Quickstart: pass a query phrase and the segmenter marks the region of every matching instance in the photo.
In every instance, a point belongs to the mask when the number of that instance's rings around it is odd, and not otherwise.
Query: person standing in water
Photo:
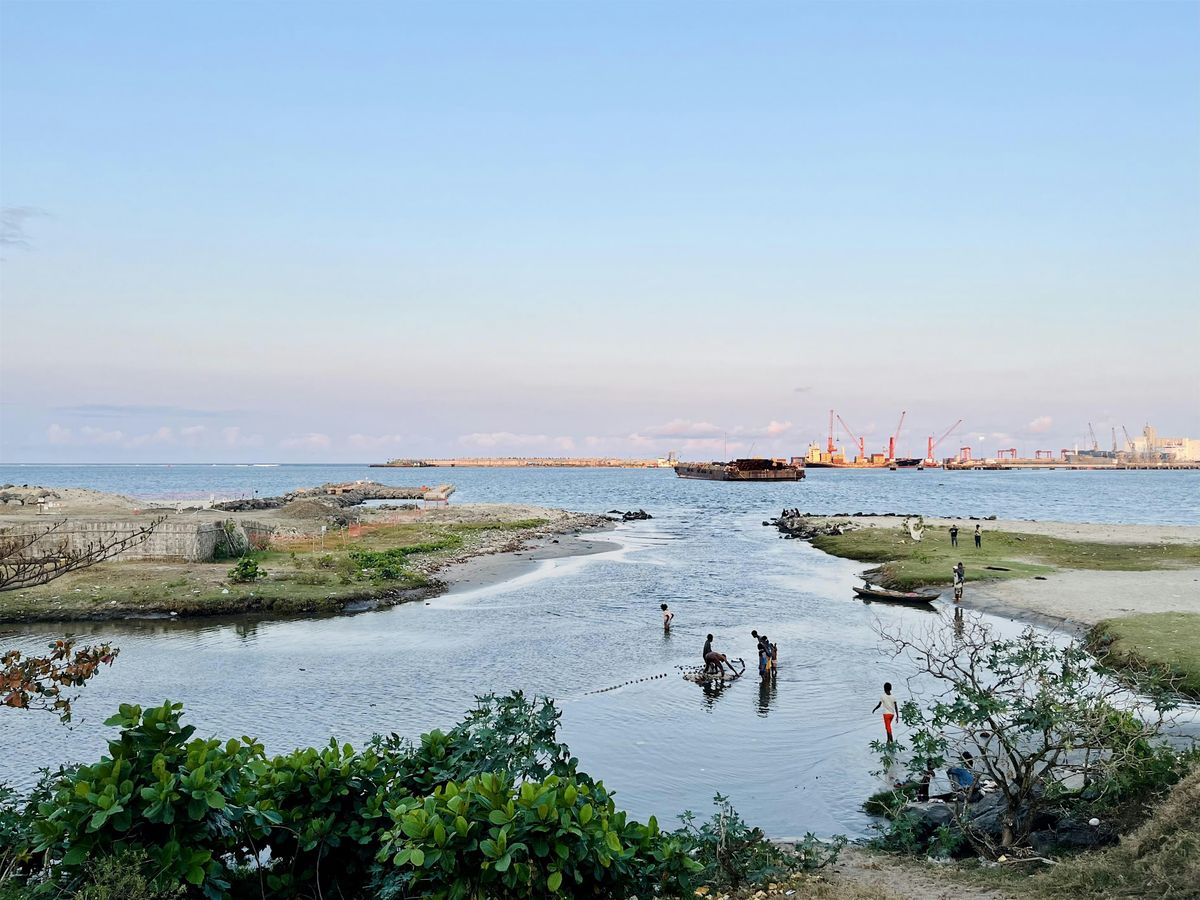
[[[952,569],[953,579],[953,594],[955,602],[959,602],[962,598],[965,580],[965,569],[961,561]]]
[[[977,524],[975,528],[974,537],[974,544],[976,549],[981,549],[981,526]]]
[[[713,634],[708,634],[702,650],[702,659],[704,659],[707,667],[707,661],[709,653],[712,652],[712,645],[714,638]]]
[[[662,602],[661,607],[663,619],[663,628],[666,633],[670,631],[672,621],[674,617],[674,613],[668,609],[668,604]]]
[[[882,716],[889,745],[893,741],[892,723],[897,713],[897,702],[895,696],[891,695],[892,683],[885,683],[883,687],[884,692],[872,713],[882,709]]]

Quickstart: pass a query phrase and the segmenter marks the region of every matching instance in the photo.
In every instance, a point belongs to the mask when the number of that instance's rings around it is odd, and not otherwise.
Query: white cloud
[[[186,438],[197,438],[203,435],[207,431],[206,426],[200,425],[192,425],[180,429],[180,436]]]
[[[715,424],[703,421],[690,421],[683,419],[675,419],[662,425],[654,426],[644,429],[641,433],[648,437],[679,438],[693,438],[720,435],[726,430]]]
[[[46,436],[49,443],[57,445],[63,445],[72,443],[73,439],[73,435],[71,429],[55,424],[51,424],[47,429]]]
[[[328,449],[332,443],[330,437],[322,433],[310,432],[303,435],[284,438],[279,444],[280,448],[295,449],[306,449],[313,450]]]
[[[135,436],[126,443],[126,446],[136,447],[151,444],[165,444],[174,442],[174,434],[172,429],[167,426],[161,426],[153,432]]]
[[[259,446],[263,443],[263,439],[261,435],[254,434],[250,435],[244,435],[240,427],[236,426],[228,426],[221,430],[222,441],[229,447],[255,447]]]
[[[1047,415],[1043,415],[1036,418],[1027,424],[1027,430],[1035,434],[1048,432],[1053,424],[1053,418]]]
[[[108,445],[120,443],[124,437],[123,431],[117,430],[107,430],[92,426],[85,426],[80,429],[80,434],[84,442],[94,444]]]

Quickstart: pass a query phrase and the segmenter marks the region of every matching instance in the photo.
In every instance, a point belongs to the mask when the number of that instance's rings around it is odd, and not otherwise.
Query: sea
[[[194,465],[90,466],[2,465],[0,483],[90,488],[157,500],[267,496],[322,483],[371,479],[394,485],[454,483],[453,502],[529,503],[589,512],[644,509],[654,518],[620,525],[598,538],[613,547],[595,555],[545,560],[512,580],[488,586],[463,585],[440,597],[387,610],[301,620],[239,619],[0,625],[0,646],[33,650],[66,633],[87,641],[110,641],[122,648],[118,662],[81,691],[71,727],[46,714],[0,710],[0,780],[28,788],[39,768],[98,758],[115,732],[102,724],[120,702],[180,701],[199,736],[254,736],[273,753],[336,739],[359,745],[376,733],[410,736],[453,725],[481,694],[517,690],[554,699],[562,711],[562,734],[586,771],[604,780],[631,814],[667,823],[687,809],[705,816],[716,793],[728,796],[745,818],[775,837],[869,835],[873,824],[860,805],[882,782],[871,741],[884,735],[878,715],[871,713],[886,680],[904,697],[913,684],[910,665],[885,653],[879,632],[952,627],[942,607],[930,611],[861,602],[850,590],[866,566],[826,555],[801,541],[785,540],[765,523],[785,508],[825,514],[866,512],[1079,522],[1200,524],[1200,472],[992,471],[985,472],[813,470],[799,483],[747,484],[681,480],[668,469],[396,469],[348,465]],[[750,664],[748,676],[715,690],[683,679],[683,671],[698,664],[707,634],[716,648]],[[779,645],[779,674],[765,683],[754,674],[754,628]],[[1001,635],[1015,634],[1028,623],[990,614],[982,618]],[[665,601],[676,614],[672,630],[664,634],[659,607]]]

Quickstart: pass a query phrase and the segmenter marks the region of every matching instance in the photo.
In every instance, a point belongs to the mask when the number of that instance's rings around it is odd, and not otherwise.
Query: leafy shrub
[[[531,700],[517,691],[505,697],[486,697],[449,732],[432,731],[415,744],[395,736],[374,738],[362,752],[336,742],[267,759],[261,744],[247,738],[225,742],[194,738],[194,727],[182,725],[180,703],[145,709],[125,704],[108,723],[121,729],[100,762],[57,772],[23,809],[0,798],[0,855],[17,847],[29,869],[49,866],[35,875],[58,895],[90,900],[157,900],[180,891],[217,900],[240,895],[275,900],[299,897],[461,897],[530,898],[547,896],[662,897],[686,895],[703,880],[715,886],[761,881],[781,873],[822,866],[838,851],[809,837],[792,851],[776,848],[741,819],[722,796],[712,822],[664,834],[653,818],[641,825],[617,810],[608,789],[578,769],[578,762],[556,737],[561,714],[549,700]]]
[[[819,869],[834,861],[847,842],[845,836],[835,836],[832,844],[825,844],[809,833],[790,850],[770,842],[759,828],[749,826],[731,805],[727,797],[717,794],[713,798],[718,811],[707,821],[697,826],[695,816],[690,810],[680,816],[683,826],[671,836],[688,848],[689,856],[699,865],[701,882],[720,890],[736,889],[746,884],[760,884],[794,872]]]
[[[375,581],[390,581],[404,579],[407,575],[405,565],[409,556],[460,547],[463,539],[456,534],[449,534],[435,540],[401,547],[395,547],[380,551],[375,551],[358,548],[351,549],[348,553],[349,558],[355,563],[359,570],[366,570]]]
[[[653,817],[647,825],[629,821],[600,783],[551,776],[540,782],[525,782],[518,787],[507,772],[478,775],[461,784],[447,783],[423,800],[411,796],[388,808],[394,826],[385,833],[381,859],[389,868],[380,881],[381,898],[420,896],[439,898],[477,897],[538,898],[558,894],[575,895],[582,886],[590,896],[677,895],[687,890],[700,866],[688,857],[683,842],[661,833]]]
[[[169,900],[186,896],[186,888],[181,885],[163,884],[161,879],[154,876],[152,863],[143,851],[127,851],[116,855],[102,856],[90,861],[84,866],[83,883],[71,896],[71,900]]]
[[[229,581],[235,583],[251,583],[259,578],[267,576],[267,572],[260,567],[254,558],[243,555],[229,571],[227,576]]]
[[[195,727],[180,725],[181,704],[167,703],[148,710],[125,704],[105,723],[122,727],[119,737],[108,744],[109,755],[91,766],[80,766],[66,773],[38,808],[36,851],[46,851],[58,870],[77,881],[87,861],[105,854],[144,851],[157,872],[160,883],[201,885],[207,897],[220,897],[229,884],[226,857],[237,857],[243,844],[237,835],[245,816],[261,821],[248,807],[246,794],[252,785],[251,762],[261,762],[263,746],[250,740],[190,740]]]

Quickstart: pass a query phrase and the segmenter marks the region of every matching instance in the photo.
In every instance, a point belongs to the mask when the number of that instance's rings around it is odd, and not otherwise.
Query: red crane
[[[894,433],[889,439],[888,456],[889,461],[895,461],[895,450],[904,421],[906,415],[906,411],[902,411],[897,427]]]
[[[958,426],[962,424],[963,420],[961,418],[944,432],[942,436],[935,441],[932,435],[928,437],[927,454],[925,461],[926,464],[934,464],[934,452],[937,446],[949,436]]]
[[[859,460],[865,459],[865,442],[863,438],[857,437],[841,416],[837,415],[837,419],[847,434],[859,447]]]

